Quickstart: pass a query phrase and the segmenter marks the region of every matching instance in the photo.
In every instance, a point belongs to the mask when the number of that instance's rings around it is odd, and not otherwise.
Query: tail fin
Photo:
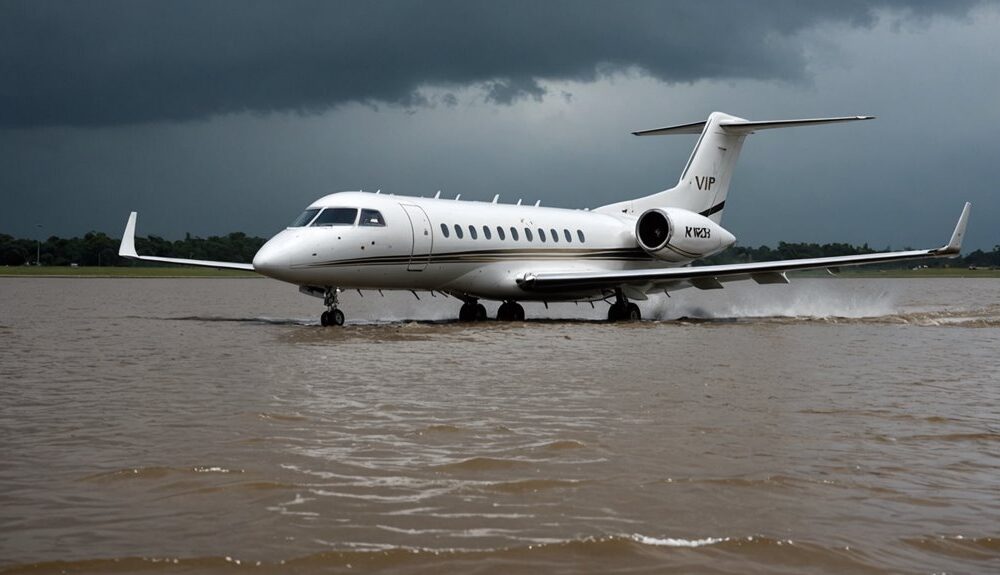
[[[594,210],[607,213],[639,214],[652,207],[678,207],[702,214],[719,224],[729,189],[733,170],[746,136],[758,130],[870,119],[874,116],[863,116],[773,121],[750,121],[719,112],[713,112],[706,121],[649,130],[633,132],[638,136],[685,134],[701,134],[675,187],[660,193],[633,200],[603,206]]]

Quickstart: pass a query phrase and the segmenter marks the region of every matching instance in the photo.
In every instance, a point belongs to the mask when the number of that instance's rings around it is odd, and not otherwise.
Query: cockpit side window
[[[312,227],[321,226],[348,226],[354,224],[358,213],[357,208],[326,208],[318,215],[311,225]]]
[[[373,226],[384,227],[386,224],[380,212],[375,210],[367,209],[362,209],[359,224],[361,226]]]
[[[303,227],[308,225],[320,210],[319,208],[309,208],[304,211],[299,217],[294,220],[290,227]]]

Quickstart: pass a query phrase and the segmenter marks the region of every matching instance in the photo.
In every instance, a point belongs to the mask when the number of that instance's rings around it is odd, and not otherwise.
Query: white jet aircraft
[[[958,256],[971,205],[966,203],[949,242],[941,248],[846,256],[725,265],[691,266],[691,262],[725,250],[736,238],[720,225],[734,166],[746,136],[759,130],[872,119],[866,116],[754,122],[715,111],[705,121],[638,132],[634,135],[701,134],[676,186],[656,194],[585,210],[507,204],[441,199],[409,197],[360,192],[333,193],[313,202],[290,226],[269,240],[256,254],[252,264],[144,256],[137,254],[134,239],[137,213],[131,212],[120,248],[120,256],[149,261],[252,271],[299,286],[300,292],[325,299],[321,325],[343,325],[345,317],[338,305],[338,293],[343,290],[426,290],[451,295],[463,301],[459,316],[462,321],[486,320],[487,311],[479,299],[500,301],[497,320],[524,320],[523,301],[559,302],[609,302],[608,320],[639,320],[639,307],[629,300],[646,300],[649,293],[674,291],[682,288],[719,289],[726,282],[749,279],[761,284],[785,284],[787,271],[825,268],[835,273],[839,267],[936,257]]]

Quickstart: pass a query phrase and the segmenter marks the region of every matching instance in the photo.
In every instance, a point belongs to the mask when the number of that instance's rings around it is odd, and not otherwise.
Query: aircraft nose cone
[[[277,242],[272,239],[262,246],[253,259],[253,264],[255,271],[270,277],[276,277],[289,268],[290,258],[286,250]]]

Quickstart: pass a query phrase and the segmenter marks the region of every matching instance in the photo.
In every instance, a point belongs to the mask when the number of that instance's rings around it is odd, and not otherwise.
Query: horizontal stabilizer
[[[726,120],[719,122],[719,126],[728,133],[735,134],[748,134],[758,130],[826,124],[853,121],[874,119],[874,116],[850,116],[840,117],[803,119],[768,121]],[[635,135],[642,136],[684,134],[701,134],[707,121],[693,123],[647,130],[631,132]]]
[[[684,134],[701,134],[707,121],[701,121],[692,123],[654,129],[632,132],[632,135],[641,136]]]

